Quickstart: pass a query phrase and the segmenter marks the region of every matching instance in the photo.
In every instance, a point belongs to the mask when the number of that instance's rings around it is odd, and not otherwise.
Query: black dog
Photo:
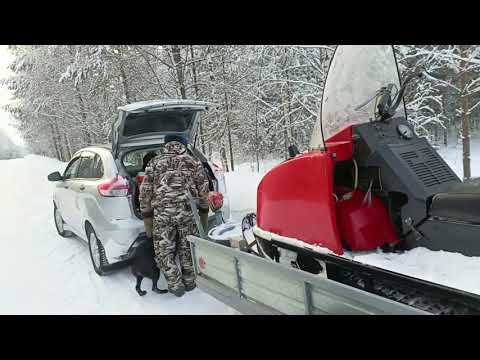
[[[152,291],[161,294],[167,293],[169,290],[161,290],[156,286],[160,276],[160,271],[157,266],[154,259],[154,252],[153,241],[145,237],[138,245],[135,250],[135,254],[134,254],[131,267],[132,273],[136,278],[136,285],[135,289],[140,296],[144,296],[147,292],[141,289],[141,284],[144,277],[152,279]]]

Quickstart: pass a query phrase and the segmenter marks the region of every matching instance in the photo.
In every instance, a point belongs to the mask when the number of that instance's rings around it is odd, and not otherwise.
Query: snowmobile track
[[[272,241],[272,245],[294,251],[301,255],[313,257],[326,263],[327,278],[383,297],[384,297],[436,315],[480,315],[480,296],[470,293],[397,273],[382,269],[343,258],[326,254],[322,254],[306,249],[301,249],[282,243]]]

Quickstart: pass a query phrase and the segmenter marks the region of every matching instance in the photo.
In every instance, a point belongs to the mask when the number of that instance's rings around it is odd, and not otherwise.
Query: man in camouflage
[[[153,217],[153,236],[156,264],[164,274],[168,284],[169,291],[177,296],[181,296],[187,291],[195,289],[195,277],[189,244],[186,238],[187,235],[198,234],[192,212],[198,209],[191,209],[188,199],[187,191],[197,200],[199,211],[208,213],[208,202],[207,198],[209,189],[208,179],[202,164],[188,153],[186,147],[186,141],[183,137],[167,134],[161,154],[150,160],[145,170],[145,176],[140,189],[140,209],[144,218]],[[179,257],[180,267],[176,263],[177,253]]]

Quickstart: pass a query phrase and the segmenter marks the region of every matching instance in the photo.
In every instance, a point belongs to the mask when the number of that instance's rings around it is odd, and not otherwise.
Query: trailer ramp
[[[426,315],[430,313],[400,303],[328,279],[319,275],[315,275],[264,259],[251,254],[194,236],[189,236],[194,266],[197,277],[197,285],[203,291],[243,314],[254,315],[329,315]]]

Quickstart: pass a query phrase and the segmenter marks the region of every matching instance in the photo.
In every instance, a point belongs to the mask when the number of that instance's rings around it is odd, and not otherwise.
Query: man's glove
[[[206,209],[199,208],[198,210],[201,224],[205,233],[207,233],[208,227],[208,218],[209,210],[208,208]]]
[[[144,217],[143,220],[145,228],[146,234],[146,236],[150,239],[154,238],[153,237],[153,217]]]

